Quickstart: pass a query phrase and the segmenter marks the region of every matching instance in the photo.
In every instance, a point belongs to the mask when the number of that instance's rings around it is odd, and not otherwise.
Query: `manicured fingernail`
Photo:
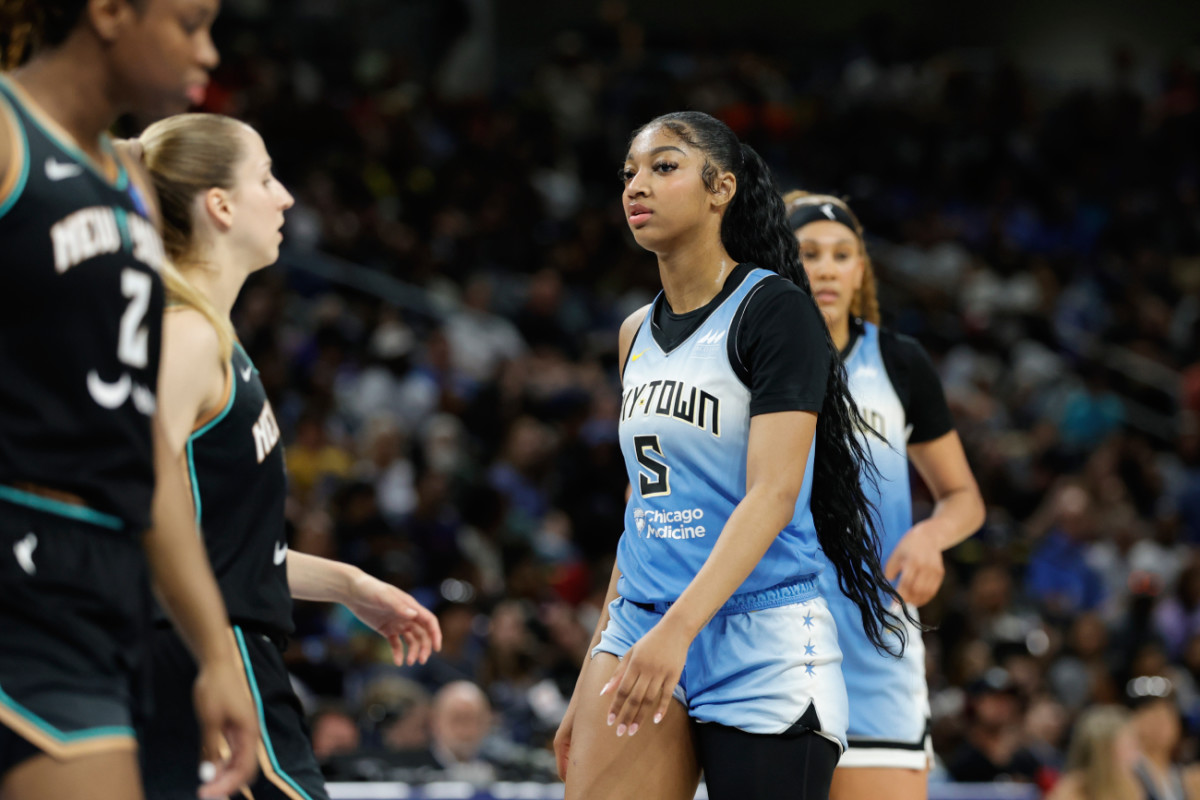
[[[207,761],[202,761],[199,766],[199,778],[201,783],[208,783],[216,777],[217,772],[217,768],[214,763]]]
[[[622,724],[617,727],[616,735],[619,737],[623,736],[626,731],[627,727],[625,724]]]
[[[607,722],[608,726],[612,726],[615,722],[615,714],[611,713],[608,715]]]
[[[630,737],[636,734],[638,730],[638,724],[634,722],[629,728],[628,732]]]
[[[657,724],[661,723],[663,716],[664,715],[660,712],[655,714],[653,721],[656,725]]]

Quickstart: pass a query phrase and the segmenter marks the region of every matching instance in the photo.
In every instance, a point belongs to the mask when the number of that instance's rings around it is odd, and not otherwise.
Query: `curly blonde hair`
[[[793,190],[782,195],[788,215],[805,206],[814,205],[834,204],[846,212],[854,224],[854,231],[859,241],[860,253],[864,266],[864,274],[861,287],[856,291],[851,301],[850,310],[852,315],[879,326],[881,320],[877,294],[876,280],[871,259],[866,249],[862,224],[846,202],[840,198],[826,194],[811,193],[801,190]]]

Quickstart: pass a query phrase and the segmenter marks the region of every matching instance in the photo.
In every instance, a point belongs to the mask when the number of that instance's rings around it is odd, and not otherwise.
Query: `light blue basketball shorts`
[[[815,732],[846,748],[847,704],[836,626],[815,579],[732,597],[692,642],[674,697],[688,709],[689,716],[700,723],[713,722],[752,733],[774,735],[789,731],[811,707],[816,716]],[[609,606],[609,621],[593,654],[604,651],[620,658],[661,619],[670,604],[641,605],[618,596]]]
[[[822,586],[830,599],[829,607],[838,629],[840,646],[843,652],[843,672],[849,700],[848,748],[839,762],[838,768],[893,768],[923,770],[929,767],[933,755],[929,729],[930,709],[925,670],[925,650],[920,629],[905,621],[907,643],[903,656],[899,659],[877,651],[864,634],[859,608],[830,584],[829,577],[822,577]],[[891,633],[891,641],[898,641],[898,635]]]

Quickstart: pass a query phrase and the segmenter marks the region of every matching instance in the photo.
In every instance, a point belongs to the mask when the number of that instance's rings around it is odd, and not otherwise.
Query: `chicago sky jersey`
[[[240,345],[236,343],[230,360],[229,397],[216,416],[197,429],[188,440],[186,452],[198,524],[203,533],[209,557],[231,620],[253,627],[287,635],[293,630],[291,598],[287,582],[284,504],[287,490],[283,451],[278,425],[256,369]]]
[[[9,188],[0,199],[0,485],[32,483],[73,493],[84,499],[97,524],[140,533],[149,523],[154,477],[151,417],[155,411],[164,293],[159,273],[164,249],[143,200],[120,163],[116,181],[111,183],[50,119],[34,109],[14,83],[0,75],[0,115],[14,122],[13,178],[1,179]]]
[[[845,360],[849,391],[862,416],[873,431],[861,433],[860,438],[869,451],[878,472],[878,492],[867,479],[863,481],[864,492],[874,505],[877,530],[881,545],[881,563],[885,564],[901,538],[912,526],[912,504],[907,447],[909,428],[904,406],[891,381],[883,356],[878,326],[864,321],[862,333]]]
[[[775,273],[755,268],[745,273],[740,285],[725,297],[691,335],[668,352],[659,345],[652,332],[653,311],[647,314],[632,343],[624,374],[619,436],[632,492],[625,514],[625,530],[618,547],[619,593],[632,601],[647,603],[675,600],[700,569],[737,504],[745,497],[751,392],[730,363],[730,338],[738,311],[759,284]],[[814,447],[811,451],[795,515],[735,594],[767,588],[819,573],[818,546],[809,505]]]
[[[864,479],[863,490],[872,503],[881,547],[881,561],[885,566],[900,541],[913,525],[908,445],[931,441],[953,429],[938,375],[917,342],[882,330],[872,323],[854,321],[851,330],[856,339],[844,359],[850,393],[871,430],[859,433],[862,442],[869,450],[879,474],[877,487]],[[821,575],[822,590],[837,626],[843,656],[842,669],[850,701],[847,752],[839,766],[925,769],[929,708],[921,631],[906,623],[907,646],[900,660],[878,652],[863,632],[859,608],[840,591],[833,569]],[[889,630],[890,642],[898,644],[898,635]]]

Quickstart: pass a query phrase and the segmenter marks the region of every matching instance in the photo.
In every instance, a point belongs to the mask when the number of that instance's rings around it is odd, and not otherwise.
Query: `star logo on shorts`
[[[815,656],[815,646],[811,642],[811,638],[805,646],[805,656]]]
[[[807,627],[811,628],[813,625],[813,618],[811,614],[806,614],[803,620],[803,624]]]
[[[815,676],[815,670],[813,662],[807,662],[805,665],[806,676]]]

